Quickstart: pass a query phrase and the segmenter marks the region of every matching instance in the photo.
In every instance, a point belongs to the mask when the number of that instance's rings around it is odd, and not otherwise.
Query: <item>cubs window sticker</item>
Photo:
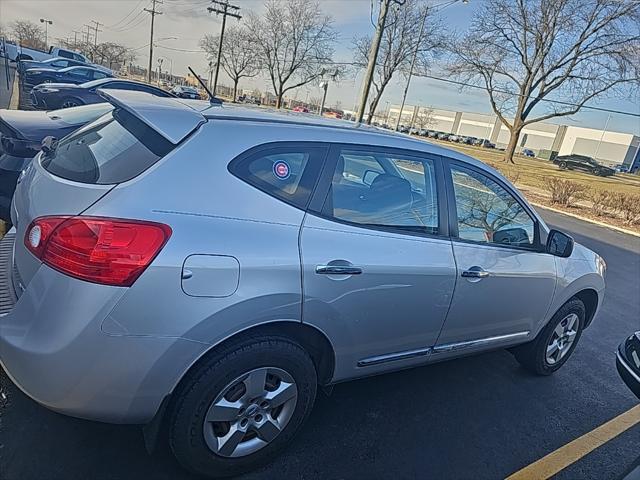
[[[280,180],[284,180],[288,178],[290,174],[290,170],[289,166],[286,162],[282,161],[278,161],[274,163],[273,168],[274,175]]]

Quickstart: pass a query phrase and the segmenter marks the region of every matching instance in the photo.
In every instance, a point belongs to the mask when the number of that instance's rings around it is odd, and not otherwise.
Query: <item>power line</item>
[[[227,0],[222,1],[218,0],[210,0],[214,7],[208,7],[207,10],[211,13],[215,11],[216,15],[222,14],[222,23],[219,41],[217,59],[215,72],[215,76],[213,81],[213,85],[211,89],[213,96],[215,96],[221,60],[221,56],[226,22],[226,18],[228,15],[237,19],[243,18],[237,13],[229,12],[229,8],[233,11],[237,12],[241,9],[237,6],[229,4]]]
[[[151,14],[151,22],[149,50],[149,59],[147,77],[147,82],[151,83],[152,68],[153,52],[153,41],[154,25],[155,15],[160,15],[163,13],[156,10],[156,3],[163,4],[162,0],[152,0],[152,8],[150,9],[146,8],[143,10]]]
[[[127,31],[138,26],[146,18],[142,16],[145,10],[141,9],[138,13],[129,19],[128,21],[116,28],[111,28],[109,29],[119,33],[122,32]],[[137,22],[134,24],[132,23]]]
[[[106,28],[111,29],[126,19],[135,11],[139,8],[139,6],[146,0],[139,0],[132,10],[123,17],[118,21],[113,24],[106,26]]]

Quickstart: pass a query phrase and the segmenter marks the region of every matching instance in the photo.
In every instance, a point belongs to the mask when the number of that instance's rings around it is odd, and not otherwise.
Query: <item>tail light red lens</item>
[[[94,283],[119,286],[131,286],[154,259],[171,236],[171,228],[167,225],[153,222],[99,217],[41,217],[32,222],[25,235],[25,246],[45,264],[70,276]]]

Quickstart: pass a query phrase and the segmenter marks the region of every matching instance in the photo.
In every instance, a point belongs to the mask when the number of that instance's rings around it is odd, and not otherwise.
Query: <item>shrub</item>
[[[589,198],[593,204],[593,211],[596,215],[601,216],[605,215],[609,209],[616,210],[612,206],[612,199],[614,196],[611,192],[604,190],[594,190],[590,192]]]
[[[584,185],[568,180],[562,179],[555,177],[550,177],[545,180],[545,185],[547,189],[551,194],[551,203],[558,204],[564,206],[569,206],[571,203],[584,197],[587,189]]]
[[[640,195],[632,194],[619,194],[618,197],[619,206],[619,210],[623,217],[626,222],[633,225],[634,224],[640,223]]]

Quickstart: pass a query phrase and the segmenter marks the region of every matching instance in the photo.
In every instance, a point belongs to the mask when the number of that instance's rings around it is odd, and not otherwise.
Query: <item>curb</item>
[[[622,233],[636,237],[640,237],[640,233],[627,229],[620,227],[615,226],[599,221],[595,220],[572,213],[568,212],[535,202],[529,201],[530,204],[556,213],[561,214],[568,216],[590,223]]]
[[[16,68],[14,76],[13,88],[8,109],[17,110],[19,105],[19,92],[18,73]]]

